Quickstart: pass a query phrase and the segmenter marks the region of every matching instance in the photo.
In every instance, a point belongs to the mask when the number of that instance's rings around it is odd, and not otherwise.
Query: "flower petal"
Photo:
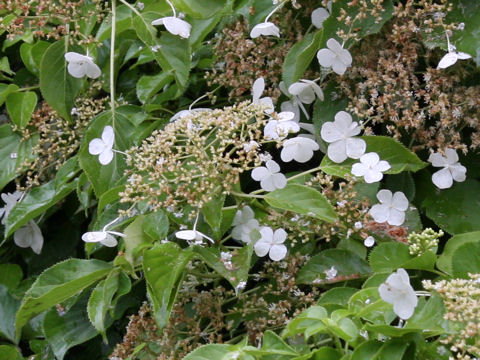
[[[315,27],[319,29],[323,27],[323,23],[330,15],[326,8],[321,7],[316,9],[311,13],[311,19],[312,23]]]
[[[339,75],[343,75],[346,72],[347,66],[337,58],[337,62],[336,60],[332,65],[332,69],[335,73]]]
[[[329,143],[335,142],[343,139],[343,135],[341,130],[337,125],[336,123],[332,122],[326,122],[322,125],[321,132],[321,138],[325,141]]]
[[[450,165],[457,163],[459,160],[458,154],[457,154],[456,150],[449,148],[448,147],[445,151],[446,157],[446,163]]]
[[[354,176],[361,177],[365,176],[365,175],[368,170],[368,168],[364,165],[361,163],[354,163],[352,166],[351,172]]]
[[[374,166],[374,169],[377,171],[384,172],[390,169],[391,167],[391,166],[388,161],[382,160],[380,160],[377,165]]]
[[[394,208],[391,208],[389,211],[389,216],[387,221],[389,225],[399,226],[403,224],[405,220],[405,212],[403,211],[398,210]]]
[[[187,240],[191,241],[195,239],[197,236],[197,232],[193,230],[180,230],[182,231],[177,231],[175,234],[176,237],[183,240]]]
[[[266,167],[272,174],[280,172],[280,167],[277,162],[274,161],[274,160],[270,160],[266,162]]]
[[[284,146],[282,149],[280,156],[282,161],[285,162],[289,162],[293,160],[296,154],[297,150],[295,146],[285,146],[285,143]]]
[[[451,165],[449,168],[451,173],[454,180],[458,182],[462,182],[465,181],[466,177],[466,173],[467,169],[463,166],[459,164],[455,164],[457,165]]]
[[[88,77],[94,79],[98,78],[101,74],[101,70],[95,63],[91,62],[87,62],[86,64],[85,62],[85,73],[87,76]]]
[[[392,304],[396,301],[398,294],[394,290],[388,283],[388,278],[386,282],[381,284],[378,289],[380,296],[385,302]]]
[[[394,193],[393,198],[391,203],[393,207],[394,208],[401,211],[406,211],[408,208],[409,202],[407,198],[403,192],[399,191],[398,191]]]
[[[347,133],[350,128],[352,124],[352,117],[348,112],[342,111],[340,111],[335,114],[334,121],[335,119],[334,123],[341,133],[344,135]]]
[[[437,67],[437,70],[446,68],[456,63],[458,59],[458,57],[456,53],[454,52],[448,52],[447,54],[443,56],[439,63]]]
[[[380,203],[390,206],[392,204],[392,200],[393,196],[391,191],[387,189],[383,189],[379,191],[378,192],[376,196]]]
[[[360,158],[365,152],[366,150],[366,143],[363,139],[357,138],[349,138],[347,139],[346,140],[346,154],[349,158],[356,159]]]
[[[270,175],[265,178],[261,180],[260,185],[263,190],[268,191],[274,191],[276,188],[274,181],[273,175],[270,174]]]
[[[108,247],[114,247],[118,244],[117,240],[111,235],[109,234],[108,233],[105,239],[101,241],[101,244]]]
[[[100,164],[104,165],[108,165],[112,160],[114,156],[114,152],[110,149],[105,149],[99,156],[99,160]]]
[[[86,73],[86,68],[85,63],[79,62],[70,62],[67,67],[67,69],[70,75],[76,78],[82,78]]]
[[[265,36],[273,36],[280,37],[280,32],[278,27],[274,24],[270,22],[265,22],[258,24],[251,29],[250,36],[252,38],[256,38],[262,35]]]
[[[270,97],[263,97],[258,100],[258,104],[264,106],[265,108],[265,113],[269,114],[275,111],[273,101]]]
[[[464,52],[456,52],[457,58],[463,60],[472,58],[472,56],[471,55]]]
[[[163,19],[163,24],[167,30],[168,31],[172,34],[174,35],[178,35],[183,38],[189,38],[191,29],[191,25],[187,22],[183,20],[176,17],[166,17],[164,18]]]
[[[389,209],[387,205],[377,204],[376,204],[372,206],[372,207],[369,211],[369,213],[375,221],[375,222],[379,223],[383,223],[387,221],[389,216]]]
[[[443,154],[437,152],[437,153],[431,153],[428,159],[429,162],[432,163],[432,166],[437,167],[442,167],[446,165],[447,165],[447,160],[446,158],[441,155]]]
[[[327,49],[323,48],[325,49],[320,49],[317,53],[317,57],[319,64],[323,67],[331,67],[334,63],[336,59],[336,55],[331,50]]]
[[[341,140],[330,143],[327,149],[327,155],[329,159],[336,163],[341,163],[347,159],[346,148],[346,144],[345,140]]]
[[[254,102],[258,101],[263,92],[265,87],[265,83],[263,78],[261,76],[260,78],[256,79],[252,87],[252,95]]]
[[[284,174],[278,173],[271,175],[271,178],[274,185],[275,189],[281,189],[285,187],[287,183],[287,180]]]
[[[373,170],[374,169],[369,169],[364,176],[364,181],[367,183],[374,183],[379,181],[383,178],[383,174],[379,171]]]
[[[287,237],[287,233],[286,232],[283,228],[280,228],[276,230],[275,231],[273,234],[273,239],[272,243],[275,244],[283,244]]]
[[[81,62],[88,61],[88,57],[87,57],[84,55],[74,52],[66,52],[64,56],[66,61],[69,62]]]
[[[453,178],[451,173],[447,167],[436,172],[432,175],[432,181],[438,188],[443,189],[449,188],[452,186],[453,182]]]
[[[266,256],[270,250],[271,246],[271,244],[264,241],[263,242],[261,238],[260,240],[257,241],[254,246],[254,250],[257,256],[262,257]]]
[[[83,234],[81,238],[84,242],[89,242],[87,243],[95,242],[99,242],[105,239],[107,235],[107,233],[102,231],[95,231],[93,232],[88,232]]]
[[[254,169],[253,170],[251,174],[252,179],[256,181],[261,181],[266,178],[270,176],[270,172],[266,169],[268,168],[261,166],[263,167],[258,167]]]
[[[349,51],[346,49],[342,49],[342,50],[337,53],[339,54],[337,54],[340,61],[347,67],[349,67],[352,63],[353,60],[351,55]]]
[[[333,38],[331,38],[327,40],[326,44],[328,48],[336,54],[340,53],[341,50],[343,50],[343,48],[339,42]]]
[[[114,139],[115,135],[114,134],[114,130],[112,126],[105,126],[105,127],[102,133],[102,139],[106,146],[106,147],[111,149],[112,148],[114,143]]]
[[[92,155],[98,155],[105,151],[107,147],[106,146],[104,142],[104,141],[99,138],[96,138],[89,142],[89,153]]]
[[[274,245],[270,248],[269,255],[270,259],[274,261],[279,261],[285,258],[287,251],[287,249],[285,245],[281,244],[279,245]]]

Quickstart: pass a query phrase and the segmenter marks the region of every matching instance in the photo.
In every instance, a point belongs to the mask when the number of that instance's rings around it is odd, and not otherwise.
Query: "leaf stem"
[[[114,70],[115,60],[115,46],[116,24],[116,0],[112,0],[112,17],[111,21],[112,21],[111,31],[110,64],[110,103],[112,115],[112,126],[115,131],[115,85],[114,78],[115,74]]]
[[[230,191],[230,195],[231,194],[238,197],[251,198],[264,198],[264,196],[262,195],[256,195],[252,193],[249,194],[243,193],[232,191]]]

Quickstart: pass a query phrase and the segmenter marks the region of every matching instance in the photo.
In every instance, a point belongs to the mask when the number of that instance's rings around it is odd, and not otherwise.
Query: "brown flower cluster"
[[[476,359],[480,354],[480,274],[469,274],[470,279],[461,279],[443,280],[433,283],[429,280],[422,281],[424,288],[428,290],[433,290],[438,293],[444,302],[446,309],[444,319],[453,322],[455,330],[448,334],[445,339],[440,340],[446,344],[450,344],[452,352],[456,353],[455,359],[467,360]]]
[[[348,108],[367,125],[384,124],[388,132],[398,139],[402,138],[411,144],[412,150],[455,148],[466,151],[468,147],[473,148],[480,146],[480,136],[462,136],[462,129],[469,128],[476,134],[480,129],[477,119],[480,114],[480,86],[465,85],[466,72],[463,67],[468,66],[468,62],[457,63],[454,69],[436,70],[430,67],[438,65],[439,55],[430,52],[424,45],[425,36],[431,36],[435,31],[445,38],[445,31],[452,31],[454,24],[444,24],[445,15],[451,10],[451,6],[444,0],[438,2],[409,0],[404,4],[400,3],[395,7],[394,18],[381,34],[361,43],[359,47],[353,50],[354,65],[344,76],[339,77],[340,87],[345,95],[351,99]],[[419,60],[425,56],[427,67]],[[372,128],[366,127],[366,133],[373,132]]]
[[[31,187],[40,185],[50,180],[55,177],[57,171],[71,155],[75,153],[79,147],[85,130],[93,117],[105,109],[105,104],[109,98],[93,99],[89,97],[81,97],[76,102],[76,107],[73,112],[74,121],[72,122],[62,118],[44,101],[41,107],[34,112],[30,123],[32,126],[22,130],[22,135],[25,140],[37,133],[39,137],[38,143],[31,149],[35,159],[32,163],[22,164],[29,169],[26,173],[24,179],[18,180],[17,187],[20,191]]]
[[[129,169],[126,173],[128,180],[125,191],[121,193],[122,201],[132,203],[145,202],[153,210],[164,208],[175,211],[188,205],[200,209],[207,203],[221,194],[228,194],[234,184],[239,183],[239,174],[260,164],[259,153],[263,136],[262,129],[266,121],[262,107],[254,106],[247,101],[234,106],[210,111],[197,112],[171,122],[162,130],[155,132],[140,145],[129,150],[127,161]]]
[[[294,14],[291,10],[280,12],[271,19],[279,28],[282,34],[281,38],[261,36],[252,40],[249,35],[251,25],[242,19],[224,28],[214,47],[215,54],[217,61],[212,71],[206,74],[209,86],[218,84],[226,87],[229,91],[229,99],[235,98],[250,93],[254,81],[261,76],[266,80],[266,96],[271,96],[275,100],[281,95],[278,87],[282,77],[282,66],[286,55],[291,46],[302,39],[302,28],[298,20],[294,19]]]
[[[53,38],[57,40],[67,35],[71,36],[72,44],[74,38],[76,44],[87,44],[96,42],[92,35],[87,36],[82,33],[87,24],[93,25],[97,22],[101,22],[107,13],[108,2],[100,0],[36,0],[32,1],[16,0],[3,0],[0,4],[0,11],[5,11],[5,14],[0,22],[0,30],[5,30],[10,39],[29,33],[36,37],[49,39]]]

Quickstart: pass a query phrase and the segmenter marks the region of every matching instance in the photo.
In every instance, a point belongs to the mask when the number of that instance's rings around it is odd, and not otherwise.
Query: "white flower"
[[[372,183],[380,181],[383,177],[383,173],[391,168],[390,164],[386,161],[380,159],[377,153],[373,152],[365,154],[360,157],[360,163],[356,163],[352,165],[351,173],[356,176],[363,176],[366,183]]]
[[[250,37],[252,38],[256,38],[260,36],[273,36],[280,37],[280,33],[279,29],[276,25],[271,22],[265,22],[258,24],[253,27],[250,33]]]
[[[150,23],[154,26],[159,25],[164,25],[167,31],[174,35],[178,35],[183,38],[189,38],[191,30],[191,25],[187,22],[174,16],[165,17],[154,20]]]
[[[267,139],[276,139],[287,136],[290,133],[295,133],[300,131],[300,127],[298,123],[294,121],[295,114],[291,112],[284,111],[277,114],[276,119],[272,119],[265,125],[264,130],[264,137]]]
[[[31,247],[36,254],[40,254],[43,246],[44,239],[42,235],[41,231],[37,224],[32,219],[28,223],[19,229],[14,233],[14,243],[18,246],[24,248]]]
[[[305,104],[310,104],[314,102],[317,95],[320,100],[324,100],[324,95],[322,90],[318,84],[311,80],[301,79],[301,80],[290,85],[288,89],[288,92],[301,102]]]
[[[276,261],[280,261],[286,256],[287,250],[286,246],[282,243],[286,240],[287,234],[284,229],[280,228],[274,232],[272,228],[264,226],[260,228],[261,238],[255,243],[254,248],[256,255],[260,257],[266,256],[268,254],[271,260]]]
[[[413,314],[414,310],[418,303],[418,300],[414,290],[410,284],[408,273],[403,268],[399,268],[396,272],[391,274],[386,280],[386,281],[379,286],[379,293],[381,298],[386,302],[392,304],[395,314],[404,320],[409,319]]]
[[[270,160],[266,162],[266,166],[258,167],[253,170],[251,176],[256,181],[260,181],[261,188],[267,191],[274,191],[274,190],[283,188],[287,185],[287,180],[285,176],[280,171],[280,167],[274,160]]]
[[[326,9],[322,7],[321,7],[314,10],[311,15],[311,19],[312,23],[315,27],[319,29],[323,28],[323,23],[330,15],[329,11]]]
[[[375,243],[375,238],[372,236],[368,236],[364,241],[364,245],[367,247],[372,247]]]
[[[113,150],[114,138],[114,129],[110,126],[105,126],[105,127],[102,133],[101,138],[96,138],[90,141],[89,146],[89,153],[93,155],[99,155],[99,162],[103,165],[108,165],[112,161],[114,154]]]
[[[0,217],[3,217],[1,223],[1,224],[5,225],[7,219],[10,212],[17,203],[21,197],[22,197],[23,193],[18,191],[13,192],[15,193],[2,193],[0,198],[4,201],[5,205],[3,208],[0,208]]]
[[[81,238],[84,241],[88,243],[99,242],[103,245],[109,247],[114,247],[117,245],[117,241],[113,235],[123,237],[127,236],[124,234],[119,232],[107,230],[108,227],[120,219],[121,218],[117,217],[109,223],[105,225],[101,231],[95,231],[84,233]]]
[[[320,49],[317,53],[317,58],[321,66],[326,67],[331,67],[334,72],[340,75],[343,75],[348,67],[350,67],[352,62],[352,57],[348,50],[344,49],[335,39],[331,38],[327,42],[326,44],[328,48]]]
[[[333,266],[329,269],[324,271],[326,278],[325,279],[329,281],[334,279],[337,275],[338,273],[337,269]]]
[[[398,226],[402,225],[405,220],[405,212],[408,208],[409,203],[404,193],[400,191],[395,192],[392,196],[391,190],[383,189],[378,192],[376,196],[380,203],[373,205],[369,212],[369,213],[377,223],[382,223],[386,222],[391,225]]]
[[[311,139],[306,137],[299,136],[294,138],[288,139],[283,142],[283,147],[281,153],[281,157],[282,161],[287,162],[294,160],[301,163],[304,163],[310,160],[313,156],[313,152],[319,149],[319,145],[315,141]]]
[[[64,56],[68,64],[67,69],[70,75],[76,78],[81,78],[85,76],[94,79],[98,78],[101,74],[100,68],[93,62],[93,58],[91,57],[74,52],[67,52]]]
[[[182,230],[175,232],[175,236],[180,239],[185,240],[190,244],[202,246],[203,244],[203,238],[205,238],[214,244],[214,240],[209,237],[206,235],[196,230],[197,223],[198,221],[199,216],[198,213],[193,227],[193,230]]]
[[[436,172],[432,176],[432,181],[438,188],[443,189],[450,188],[452,185],[454,180],[458,182],[463,182],[466,178],[466,168],[459,163],[459,159],[457,154],[454,149],[447,148],[445,151],[446,156],[445,157],[440,153],[434,153],[430,155],[428,161],[431,162],[434,167],[442,167],[444,168]]]
[[[263,78],[261,77],[257,79],[256,79],[252,87],[252,104],[256,104],[265,106],[265,113],[272,113],[274,110],[274,106],[273,101],[270,97],[266,97],[260,98],[260,97],[264,91],[265,87],[265,83]]]
[[[365,152],[366,146],[364,139],[352,138],[361,132],[361,128],[357,122],[353,122],[350,114],[344,111],[340,111],[335,115],[334,122],[326,122],[322,125],[321,132],[321,138],[326,142],[330,143],[327,150],[327,156],[336,163],[340,163],[349,158],[359,159]]]
[[[243,149],[247,153],[261,146],[256,141],[252,140],[248,141],[250,142],[244,144]]]
[[[472,56],[466,53],[456,51],[456,47],[450,44],[448,46],[448,53],[442,57],[437,67],[437,71],[439,69],[444,69],[453,65],[457,62],[458,59],[463,60],[472,58]]]
[[[143,10],[145,6],[143,2],[138,2],[137,4],[137,8],[141,11]]]
[[[251,234],[253,230],[259,228],[259,223],[254,217],[254,213],[252,209],[248,206],[244,206],[242,209],[237,211],[234,218],[233,222],[232,237],[237,240],[240,240],[248,244],[251,242]]]
[[[259,156],[261,162],[265,163],[269,161],[270,160],[272,160],[272,155],[267,152],[263,153],[260,153]]]

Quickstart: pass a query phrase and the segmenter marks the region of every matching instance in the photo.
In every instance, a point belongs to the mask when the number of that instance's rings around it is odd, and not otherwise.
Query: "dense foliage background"
[[[480,3],[476,0],[115,0],[5,0],[0,3],[0,149],[1,225],[4,235],[0,247],[0,359],[112,359],[220,359],[267,360],[478,359],[480,355],[480,171],[478,151],[480,144]]]

